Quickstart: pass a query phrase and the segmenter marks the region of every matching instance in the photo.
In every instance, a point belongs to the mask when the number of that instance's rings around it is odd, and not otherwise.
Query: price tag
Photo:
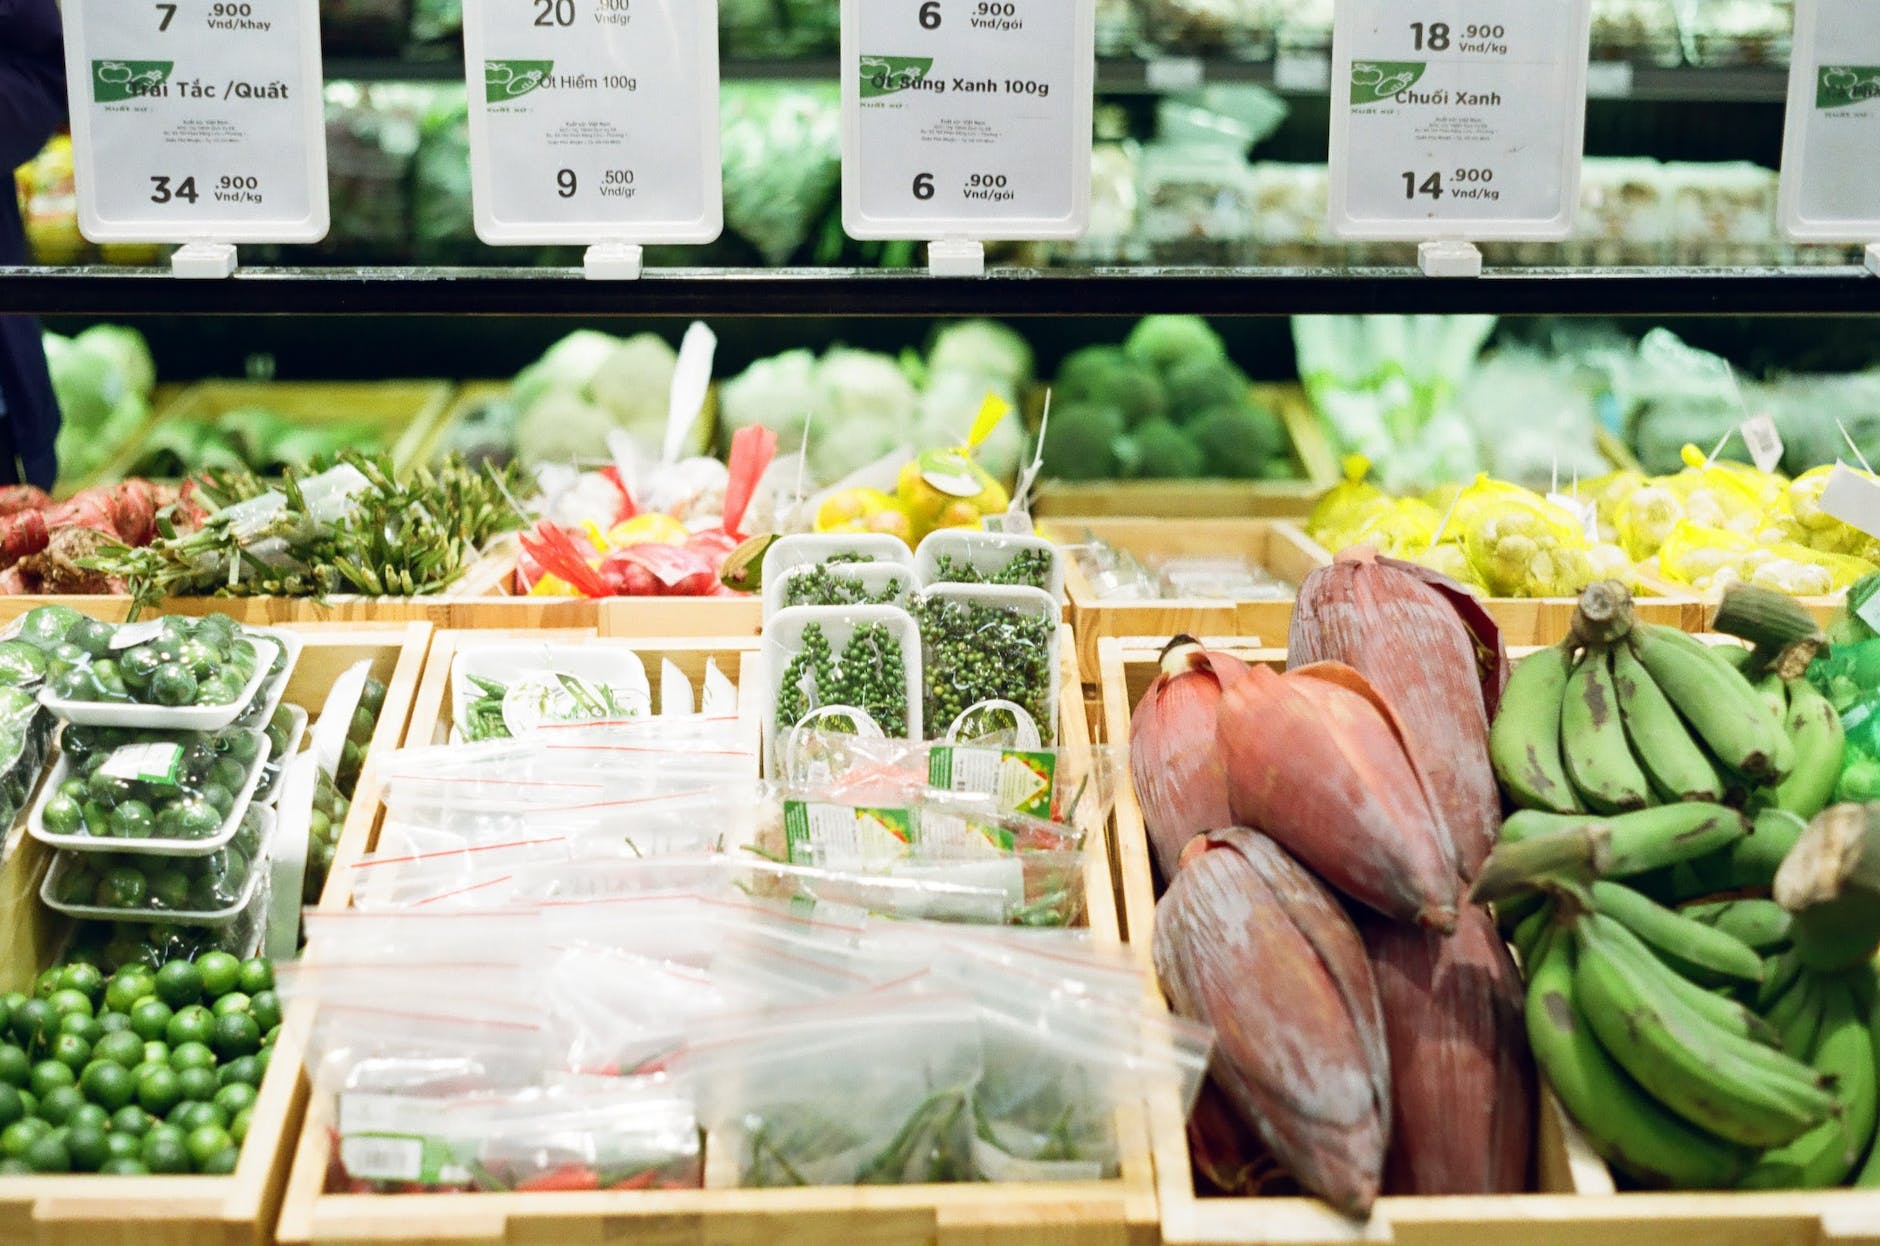
[[[1837,463],[1820,498],[1819,505],[1822,512],[1870,536],[1880,537],[1880,484],[1842,464]]]
[[[315,242],[329,229],[318,0],[66,0],[62,11],[80,231],[93,242]]]
[[[710,242],[722,230],[722,183],[719,142],[717,21],[715,0],[676,5],[639,0],[465,0],[464,21],[474,219],[477,236],[491,244]]]
[[[1590,31],[1590,0],[1538,5],[1512,0],[1350,0],[1335,9],[1331,152],[1331,225],[1341,237],[1427,241],[1566,238],[1578,204]]]
[[[1773,420],[1769,415],[1763,414],[1742,422],[1739,430],[1757,469],[1766,473],[1774,471],[1779,465],[1784,453],[1784,444]]]
[[[845,231],[857,239],[979,240],[1076,238],[1085,232],[1089,211],[1094,45],[1094,0],[842,0],[843,203]]]
[[[1872,0],[1797,0],[1778,211],[1789,238],[1813,241],[1875,242],[1880,239],[1880,135],[1880,15]]]

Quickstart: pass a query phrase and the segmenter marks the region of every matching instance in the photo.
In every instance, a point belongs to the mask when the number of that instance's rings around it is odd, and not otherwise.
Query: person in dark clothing
[[[66,115],[65,73],[60,18],[56,0],[0,0],[0,174],[8,183],[0,188],[0,267],[29,262],[18,201],[12,187],[12,170],[32,159],[63,123]],[[31,483],[50,490],[58,473],[54,445],[60,418],[36,320],[22,316],[0,316],[0,483]]]

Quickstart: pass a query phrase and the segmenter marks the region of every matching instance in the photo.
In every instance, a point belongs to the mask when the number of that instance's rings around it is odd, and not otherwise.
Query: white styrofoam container
[[[856,606],[822,607],[801,606],[783,609],[766,621],[763,630],[764,673],[759,691],[763,743],[767,766],[775,761],[777,685],[792,658],[801,651],[803,633],[809,624],[820,624],[833,654],[838,657],[860,624],[886,623],[901,645],[907,694],[907,739],[922,739],[923,684],[922,679],[922,648],[917,624],[907,611],[894,606]]]
[[[995,607],[1047,619],[1053,623],[1048,640],[1047,657],[1050,675],[1048,701],[1050,745],[1055,748],[1059,741],[1059,705],[1061,692],[1060,633],[1056,625],[1060,617],[1060,606],[1045,591],[1027,586],[948,584],[934,585],[922,591],[931,600],[961,602]],[[937,736],[948,731],[952,723],[929,723],[932,734]]]
[[[72,772],[71,754],[62,753],[53,769],[43,782],[29,815],[28,829],[34,838],[52,847],[78,852],[106,852],[136,855],[185,856],[207,856],[232,840],[259,784],[270,755],[271,746],[262,732],[259,747],[243,788],[237,793],[230,812],[215,835],[199,839],[150,838],[136,839],[88,835],[60,835],[48,831],[43,824],[43,810]]]
[[[944,554],[966,563],[983,575],[990,576],[1004,570],[1013,557],[1024,550],[1035,550],[1047,555],[1050,568],[1044,592],[1061,605],[1065,600],[1063,553],[1054,543],[1039,537],[962,528],[936,530],[923,539],[915,553],[915,564],[919,582],[923,588],[946,582],[938,579],[939,557]]]
[[[279,755],[271,756],[263,771],[262,781],[256,787],[253,798],[258,803],[272,806],[282,790],[285,775],[299,753],[307,729],[308,717],[306,710],[298,706],[288,706],[292,724],[288,733],[285,747]],[[265,725],[255,729],[265,731]]]
[[[57,854],[42,883],[40,899],[50,908],[73,917],[90,920],[135,922],[149,924],[167,923],[188,926],[224,926],[238,919],[255,899],[257,889],[270,869],[269,856],[275,837],[277,823],[274,811],[259,807],[256,812],[262,823],[260,841],[238,900],[223,909],[210,911],[123,909],[63,903],[56,899],[57,887],[72,859],[69,853]]]
[[[903,598],[912,593],[916,582],[916,572],[901,562],[868,562],[829,564],[832,576],[858,582],[869,594],[878,594],[895,584],[901,589]],[[766,575],[763,584],[763,618],[768,619],[786,607],[788,587],[792,580],[824,564],[800,563],[784,567],[774,580]]]
[[[228,726],[250,709],[274,659],[274,650],[281,643],[271,636],[250,636],[256,650],[256,670],[234,701],[222,706],[168,706],[107,701],[72,701],[53,696],[49,687],[42,688],[39,701],[61,720],[87,726],[103,726],[178,731],[216,731]]]
[[[610,688],[634,718],[652,715],[652,691],[643,661],[628,641],[596,639],[578,643],[557,643],[522,641],[460,647],[453,660],[451,675],[453,724],[465,723],[469,706],[481,695],[469,677],[473,675],[510,685],[521,675],[545,671],[570,675]]]

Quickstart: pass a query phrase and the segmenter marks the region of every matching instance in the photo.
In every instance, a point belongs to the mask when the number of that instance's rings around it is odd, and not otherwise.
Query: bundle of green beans
[[[342,463],[361,472],[369,486],[353,495],[345,515],[330,523],[311,522],[296,472],[290,470],[278,484],[244,471],[213,471],[196,480],[188,501],[208,514],[193,530],[178,522],[188,514],[182,503],[159,514],[157,539],[144,548],[112,546],[81,562],[84,567],[124,580],[133,598],[134,611],[167,597],[196,595],[321,597],[341,593],[404,597],[437,593],[458,579],[491,537],[523,527],[527,520],[513,499],[527,488],[520,468],[471,467],[454,454],[435,469],[420,467],[405,482],[395,479],[388,457],[348,451],[318,465],[321,471]],[[288,504],[264,525],[237,529],[226,512],[233,504],[257,498],[278,487]],[[267,560],[253,552],[264,542],[282,543]]]

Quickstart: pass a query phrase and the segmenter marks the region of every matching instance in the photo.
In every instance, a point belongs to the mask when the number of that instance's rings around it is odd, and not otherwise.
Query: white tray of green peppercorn
[[[1059,607],[1046,591],[1027,586],[941,583],[924,588],[914,607],[922,644],[922,667],[926,674],[924,711],[933,735],[945,734],[963,712],[993,700],[1010,701],[1026,709],[1049,747],[1057,746],[1061,686]],[[1036,637],[1011,636],[1017,652],[995,655],[990,670],[976,667],[964,689],[953,673],[958,658],[947,653],[950,645],[968,646],[966,657],[976,662],[991,641],[984,625],[955,636],[939,634],[939,622],[976,609],[990,610],[1009,617],[1038,620]]]
[[[765,623],[763,633],[763,659],[767,673],[761,684],[763,700],[761,707],[766,766],[776,763],[782,681],[792,677],[792,668],[805,653],[809,638],[819,633],[829,650],[831,673],[842,678],[841,658],[863,628],[886,627],[888,638],[899,646],[903,674],[897,705],[890,707],[903,713],[904,723],[886,721],[879,698],[854,697],[822,687],[822,678],[814,678],[815,690],[802,694],[798,723],[809,713],[827,706],[842,705],[867,711],[890,738],[923,739],[921,637],[913,617],[905,610],[883,604],[827,607],[805,606],[782,609]],[[852,705],[853,700],[872,700],[876,704]]]
[[[245,914],[269,869],[268,851],[276,828],[276,814],[262,806],[253,806],[242,814],[241,835],[216,854],[168,861],[113,854],[57,853],[42,883],[40,898],[49,908],[79,919],[215,927],[229,924]],[[86,894],[91,902],[73,897]]]
[[[28,832],[48,846],[82,852],[111,852],[172,856],[207,856],[234,839],[269,759],[271,745],[263,732],[237,728],[216,735],[193,733],[150,733],[151,737],[108,751],[100,749],[81,775],[79,757],[64,747],[29,816]],[[205,758],[192,752],[201,746],[216,749],[219,740],[228,748]],[[88,824],[101,813],[104,834],[92,834]],[[158,835],[166,818],[172,821],[169,834]],[[239,786],[231,766],[242,766]]]
[[[1064,571],[1061,551],[1051,542],[1038,537],[964,529],[941,529],[927,535],[914,554],[918,582],[924,587],[947,583],[1034,587],[1044,592],[1061,605],[1065,600]]]

